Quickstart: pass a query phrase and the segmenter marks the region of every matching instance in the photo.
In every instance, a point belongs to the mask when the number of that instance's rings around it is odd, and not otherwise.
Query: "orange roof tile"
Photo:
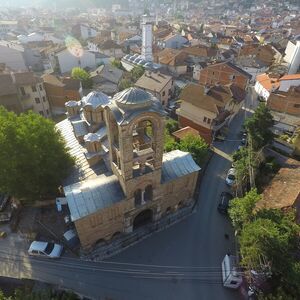
[[[256,77],[256,81],[258,81],[266,90],[271,91],[273,89],[278,89],[280,85],[280,83],[278,79],[276,78],[270,78],[268,74],[264,73],[265,74],[261,74]]]
[[[286,80],[299,80],[300,78],[300,73],[298,74],[293,74],[285,75],[279,79],[281,80],[279,81]]]

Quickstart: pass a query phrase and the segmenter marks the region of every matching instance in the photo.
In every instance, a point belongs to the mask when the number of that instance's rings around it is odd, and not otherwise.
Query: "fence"
[[[154,233],[163,230],[176,223],[184,219],[193,213],[193,207],[191,204],[190,206],[184,207],[180,209],[176,212],[171,215],[168,215],[160,219],[159,221],[149,224],[137,229],[133,232],[120,237],[116,240],[109,243],[100,245],[94,249],[91,253],[81,255],[83,259],[96,261],[105,259],[117,254],[127,248],[148,237]]]

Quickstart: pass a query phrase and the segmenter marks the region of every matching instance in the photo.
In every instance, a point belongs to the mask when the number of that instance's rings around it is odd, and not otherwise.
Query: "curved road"
[[[68,258],[63,258],[57,261],[42,259],[30,258],[19,249],[0,247],[0,275],[19,278],[30,278],[60,285],[74,290],[88,297],[104,300],[161,300],[175,299],[194,300],[224,300],[241,299],[239,292],[223,288],[221,281],[221,261],[227,252],[235,253],[235,244],[232,229],[228,218],[217,213],[217,206],[221,192],[228,189],[225,185],[225,176],[231,164],[227,157],[239,146],[238,133],[245,115],[244,111],[239,113],[230,125],[230,130],[227,141],[214,144],[217,153],[212,157],[202,181],[196,213],[185,220],[163,231],[156,233],[140,243],[133,246],[106,262],[91,262]],[[224,237],[224,233],[228,233],[230,237],[227,241]]]

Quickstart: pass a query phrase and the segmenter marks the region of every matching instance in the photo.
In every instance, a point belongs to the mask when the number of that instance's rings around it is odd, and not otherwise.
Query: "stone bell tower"
[[[163,151],[164,127],[164,111],[159,101],[146,91],[133,87],[116,94],[112,100],[112,104],[106,108],[106,113],[109,141],[111,165],[112,171],[118,178],[127,199],[135,197],[136,201],[146,201],[147,196],[153,198],[156,194],[155,190],[160,188],[161,172]],[[146,196],[147,192],[152,195]]]

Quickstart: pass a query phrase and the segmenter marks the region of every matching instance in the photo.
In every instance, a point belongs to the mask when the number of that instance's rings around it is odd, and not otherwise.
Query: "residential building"
[[[187,61],[186,63],[187,57],[187,53],[181,50],[173,49],[165,49],[156,54],[156,62],[162,65],[163,68],[168,71],[172,74],[177,75],[181,75],[186,73],[187,71]]]
[[[230,62],[220,62],[222,63],[217,63],[209,65],[207,67],[200,71],[200,78],[199,83],[203,85],[208,85],[219,84],[224,85],[233,83],[238,86],[242,89],[246,89],[250,80],[252,76],[237,66]]]
[[[280,79],[280,75],[271,73],[269,74],[263,73],[265,74],[261,74],[256,77],[256,83],[254,87],[257,94],[262,97],[267,101],[269,98],[271,93],[277,91],[286,92],[293,86],[299,86],[300,84],[300,74],[283,75]]]
[[[180,94],[181,106],[177,111],[179,123],[181,127],[189,126],[197,130],[202,137],[209,143],[212,141],[214,134],[224,126],[229,124],[232,119],[240,109],[246,94],[244,90],[234,84],[223,86],[220,85],[216,86],[206,86],[194,84],[188,84],[182,91],[181,96]]]
[[[130,88],[116,94],[111,100],[101,92],[92,92],[79,102],[71,101],[66,104],[68,119],[56,124],[66,141],[71,153],[78,156],[80,179],[76,181],[78,177],[71,176],[68,182],[63,188],[72,221],[75,225],[82,247],[86,249],[93,247],[97,242],[110,241],[119,236],[129,234],[142,226],[156,222],[168,215],[194,203],[193,197],[197,181],[199,168],[188,153],[177,150],[163,154],[164,117],[165,113],[159,101],[149,93],[137,88]],[[110,172],[99,173],[99,164],[104,163],[109,168]]]
[[[172,33],[170,34],[162,39],[163,40],[158,41],[157,45],[161,48],[165,48],[178,49],[182,48],[186,43],[187,45],[188,40],[184,37],[179,34],[174,34]]]
[[[298,72],[300,65],[300,41],[289,41],[286,48],[285,53],[284,59],[288,64],[288,74],[294,74]]]
[[[56,76],[49,74],[45,74],[41,77],[44,83],[45,89],[51,109],[53,115],[61,114],[65,112],[65,102],[72,100],[80,100],[82,96],[82,88],[80,80],[69,78],[59,78]]]
[[[173,92],[173,80],[172,76],[166,75],[158,71],[155,72],[146,70],[144,73],[137,81],[135,84],[135,86],[147,91],[153,94],[156,98],[160,100],[161,104],[165,107],[168,103],[169,99],[170,99]]]
[[[6,73],[5,71],[0,74],[0,80],[1,86],[0,91],[0,104],[7,108],[9,110],[19,113],[31,110],[45,117],[50,117],[51,115],[49,104],[42,79],[36,76],[35,76],[33,72],[12,72]]]
[[[257,203],[256,207],[259,209],[280,209],[284,211],[291,209],[296,209],[296,219],[297,223],[300,223],[300,184],[299,186],[300,178],[300,165],[299,161],[291,159],[287,159],[286,161],[279,171],[272,180],[270,184],[266,187],[262,195],[262,199]]]
[[[4,36],[5,35],[11,31],[16,30],[18,26],[18,21],[12,20],[1,20],[0,23],[0,36]]]
[[[295,87],[300,86],[300,73],[296,74],[290,74],[282,76],[279,80],[280,85],[278,89],[280,91],[287,92],[290,88],[290,87],[294,86]]]
[[[107,56],[119,59],[123,57],[124,55],[123,50],[122,52],[122,47],[114,41],[112,40],[107,40],[100,44],[99,44],[97,48],[99,52],[106,55]]]
[[[256,82],[254,88],[257,95],[263,98],[267,101],[271,93],[278,89],[280,85],[279,78],[280,77],[276,74],[269,74],[263,73],[265,74],[261,74],[256,77]]]
[[[5,63],[5,65],[15,71],[24,70],[22,71],[27,70],[27,69],[24,57],[24,48],[20,45],[2,40],[0,42],[0,61],[1,63]]]
[[[92,68],[91,69],[96,67],[96,61],[95,54],[86,50],[82,49],[80,55],[76,56],[72,53],[66,48],[63,49],[55,53],[55,57],[56,63],[59,68],[61,74],[71,72],[74,67],[88,68]]]
[[[75,37],[80,38],[86,40],[86,39],[96,37],[97,33],[97,31],[93,28],[90,26],[86,24],[76,24],[76,25],[72,27],[72,32]]]
[[[99,67],[94,71],[90,72],[90,75],[93,82],[93,86],[95,90],[98,90],[110,96],[114,95],[118,90],[118,85],[123,75],[123,71],[118,68],[114,67],[111,65],[102,65]]]
[[[289,88],[288,92],[283,92],[278,90],[271,93],[268,99],[267,104],[273,116],[275,122],[274,127],[275,133],[279,134],[287,132],[293,133],[299,128],[300,120],[300,85],[297,87],[293,86]]]

